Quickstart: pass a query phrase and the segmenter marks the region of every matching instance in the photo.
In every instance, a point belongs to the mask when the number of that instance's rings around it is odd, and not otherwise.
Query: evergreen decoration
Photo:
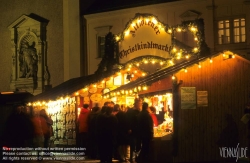
[[[183,20],[182,25],[184,28],[188,28],[192,26],[196,26],[197,27],[197,31],[194,33],[198,39],[199,55],[203,56],[208,55],[210,54],[210,50],[205,41],[205,35],[204,20],[200,18],[201,19],[197,19],[188,21],[184,21]]]
[[[147,13],[143,14],[137,13],[134,18],[127,23],[125,28],[121,34],[114,35],[110,32],[106,35],[105,40],[105,53],[97,69],[96,74],[100,74],[106,71],[113,71],[115,64],[120,69],[126,68],[130,64],[134,65],[143,61],[146,60],[150,61],[155,60],[159,62],[163,62],[165,66],[168,65],[167,67],[172,66],[167,62],[177,60],[190,56],[194,56],[198,58],[202,56],[210,55],[210,50],[205,41],[204,23],[203,19],[198,19],[187,21],[183,21],[180,25],[170,26],[166,24],[161,23],[156,16]],[[134,60],[132,60],[127,63],[123,65],[119,64],[119,42],[123,41],[126,33],[129,29],[133,21],[141,19],[152,19],[152,18],[156,20],[161,27],[164,28],[167,33],[171,35],[172,39],[172,42],[170,54],[171,58],[158,58],[154,56],[150,56],[146,55],[141,57],[139,57]],[[179,41],[175,37],[175,33],[181,32],[189,31],[193,34],[196,39],[197,44],[194,49],[194,47],[190,47]]]
[[[115,57],[115,50],[116,42],[114,36],[110,31],[105,37],[105,52],[103,57],[99,65],[98,64],[98,68],[96,72],[95,73],[95,74],[99,74],[104,72],[105,70],[109,72],[113,71],[113,67],[116,63],[116,58],[118,57]]]

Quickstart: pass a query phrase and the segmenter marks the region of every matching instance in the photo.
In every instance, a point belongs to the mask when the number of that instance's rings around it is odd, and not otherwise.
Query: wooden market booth
[[[148,14],[137,14],[127,25],[123,31],[115,36],[115,41],[110,43],[112,46],[119,47],[116,54],[107,54],[103,58],[97,71],[97,73],[89,76],[72,79],[48,91],[36,96],[30,104],[39,108],[46,107],[57,123],[54,127],[56,134],[54,141],[54,145],[76,145],[76,138],[74,134],[77,117],[78,109],[84,103],[88,103],[92,106],[102,106],[105,101],[113,101],[118,104],[128,107],[132,107],[134,98],[141,97],[151,105],[155,106],[158,112],[162,111],[162,108],[169,109],[164,122],[155,128],[153,149],[151,152],[151,159],[154,161],[173,162],[195,162],[216,161],[225,159],[220,156],[219,146],[216,143],[221,132],[225,126],[224,117],[225,114],[231,114],[238,126],[240,147],[247,147],[246,127],[240,120],[243,115],[243,111],[246,103],[249,103],[250,85],[250,61],[231,51],[224,51],[211,54],[209,49],[204,41],[203,20],[199,19],[194,21],[183,22],[183,24],[172,27],[160,22],[154,15]],[[106,40],[112,40],[114,35],[106,35]],[[111,70],[108,61],[114,61]],[[181,33],[185,34],[184,40]]]
[[[127,25],[122,34],[116,36],[119,47],[119,63],[123,65],[130,73],[136,74],[135,71],[130,71],[130,68],[136,67],[147,72],[146,76],[134,80],[130,78],[130,82],[112,90],[104,94],[104,98],[108,98],[120,104],[127,103],[131,97],[143,97],[150,105],[154,105],[158,108],[164,96],[171,95],[172,100],[164,100],[165,102],[170,101],[172,117],[165,119],[168,124],[161,124],[155,131],[155,135],[151,159],[155,161],[174,162],[192,162],[221,161],[226,160],[220,154],[220,149],[218,145],[218,141],[220,134],[226,125],[225,116],[230,115],[237,124],[239,137],[238,141],[240,146],[244,148],[248,147],[247,132],[247,127],[241,121],[246,105],[250,100],[250,75],[249,71],[250,67],[250,61],[232,51],[225,50],[220,52],[215,52],[212,54],[204,41],[204,28],[202,20],[189,21],[175,27],[170,27],[159,22],[154,16],[146,14],[147,15],[136,15]],[[162,40],[160,35],[166,31],[171,37],[163,34],[164,39]],[[185,34],[185,38],[181,37]],[[164,52],[162,56],[162,48]]]

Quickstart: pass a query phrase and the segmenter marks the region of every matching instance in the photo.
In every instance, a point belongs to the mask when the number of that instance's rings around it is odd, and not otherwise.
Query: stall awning
[[[71,95],[75,92],[93,83],[95,83],[102,80],[104,78],[108,77],[113,73],[111,72],[105,72],[101,74],[93,74],[91,75],[74,78],[71,79],[63,83],[48,90],[42,93],[37,95],[32,98],[30,98],[30,102],[38,101],[42,101],[55,100],[60,97],[64,96]]]

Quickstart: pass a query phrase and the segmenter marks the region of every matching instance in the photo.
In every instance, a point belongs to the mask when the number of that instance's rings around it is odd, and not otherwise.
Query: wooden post
[[[178,146],[179,146],[178,141],[178,137],[179,121],[179,117],[180,101],[180,94],[179,87],[181,83],[182,85],[182,81],[181,80],[178,84],[177,81],[177,79],[174,79],[173,82],[173,91],[172,89],[173,97],[173,156],[177,156],[178,154]]]

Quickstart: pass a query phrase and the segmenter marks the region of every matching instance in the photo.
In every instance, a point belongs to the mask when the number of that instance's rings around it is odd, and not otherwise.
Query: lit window
[[[245,25],[245,19],[243,18],[239,18],[241,19],[234,19],[234,43],[245,42],[246,40]]]
[[[245,18],[238,18],[236,19],[232,19],[222,20],[218,21],[218,44],[224,44],[237,43],[246,42],[246,37],[245,22]]]
[[[230,25],[229,20],[221,20],[223,21],[219,21],[218,24],[218,43],[221,44],[225,44],[230,43]]]

